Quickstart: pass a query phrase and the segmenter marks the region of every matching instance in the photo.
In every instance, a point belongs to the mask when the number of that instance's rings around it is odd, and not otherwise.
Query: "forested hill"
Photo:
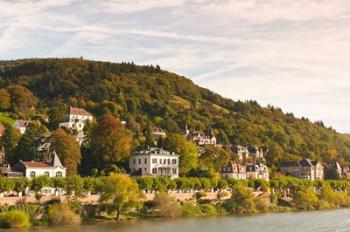
[[[91,61],[80,59],[27,59],[14,61],[0,61],[0,88],[13,90],[9,94],[15,94],[14,85],[21,85],[28,89],[38,98],[37,102],[30,100],[24,103],[17,99],[15,104],[0,106],[2,112],[7,112],[13,118],[32,118],[39,114],[48,114],[50,118],[49,129],[54,129],[69,105],[82,107],[93,113],[96,118],[109,111],[121,119],[127,121],[129,129],[133,131],[135,144],[139,144],[138,140],[144,130],[150,126],[158,126],[169,132],[183,133],[186,123],[190,130],[204,130],[213,129],[220,143],[225,144],[255,145],[270,148],[267,159],[271,164],[282,160],[306,157],[328,161],[336,159],[342,163],[350,163],[350,137],[336,133],[333,129],[325,128],[322,122],[313,123],[306,119],[297,119],[291,113],[285,114],[279,108],[269,107],[262,107],[255,101],[244,102],[230,100],[196,85],[190,80],[176,74],[161,70],[158,66],[138,66],[131,63],[115,63]],[[36,105],[35,110],[21,110],[18,104],[30,104]]]

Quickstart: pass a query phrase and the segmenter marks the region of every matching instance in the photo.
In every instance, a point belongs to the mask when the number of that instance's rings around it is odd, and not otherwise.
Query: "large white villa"
[[[149,176],[165,176],[173,179],[179,177],[179,155],[175,154],[174,152],[170,152],[165,150],[161,148],[151,147],[134,153],[129,159],[129,167],[131,171],[134,175]]]

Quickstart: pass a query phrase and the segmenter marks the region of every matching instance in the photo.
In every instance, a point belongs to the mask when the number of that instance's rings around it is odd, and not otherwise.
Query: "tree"
[[[179,161],[179,165],[180,175],[182,176],[186,175],[189,171],[197,167],[198,161],[198,150],[196,144],[191,141],[187,141],[183,135],[179,134],[169,134],[166,138],[164,142],[164,147],[168,150],[177,154],[180,155]]]
[[[68,111],[68,105],[63,102],[64,101],[58,100],[56,101],[54,101],[48,111],[49,121],[49,125],[50,129],[57,129],[59,125],[59,123],[67,121],[66,120],[66,119]]]
[[[111,115],[104,115],[101,119],[93,129],[92,134],[91,143],[91,147],[94,158],[98,167],[101,168],[107,163],[114,163],[126,158],[130,155],[132,141],[131,137],[131,133],[125,128],[119,120]]]
[[[11,98],[9,93],[7,89],[0,89],[0,110],[4,110],[2,111],[8,110],[11,106]]]
[[[1,137],[0,141],[0,145],[1,145],[5,148],[6,158],[6,162],[12,164],[16,163],[16,159],[15,152],[16,146],[21,136],[20,132],[16,129],[11,126],[6,126],[6,130],[4,135]]]
[[[32,108],[36,106],[38,102],[37,98],[33,95],[33,93],[23,86],[21,85],[14,84],[7,87],[8,92],[10,93],[12,106],[12,110],[15,112],[25,116],[32,110]]]
[[[161,192],[157,193],[154,199],[155,205],[157,207],[155,207],[158,211],[161,217],[176,217],[180,216],[181,212],[179,207],[177,204],[176,198],[171,196],[166,192]]]
[[[116,174],[114,173],[109,176],[101,178],[102,183],[100,187],[101,191],[100,201],[108,206],[112,211],[116,212],[116,219],[119,219],[120,215],[130,208],[136,205],[139,201],[141,195],[136,182],[126,175],[122,174]]]
[[[81,161],[81,157],[80,148],[74,136],[65,132],[63,129],[59,129],[55,131],[51,135],[50,139],[51,143],[50,149],[52,152],[55,151],[59,157],[62,162],[63,166],[67,167],[67,175],[75,175],[77,172],[78,165],[79,165]]]
[[[214,146],[205,146],[205,150],[203,154],[200,156],[200,160],[199,161],[201,169],[206,170],[217,172],[220,171],[221,168],[225,166],[233,155],[231,151],[231,150],[223,148],[224,147]]]
[[[39,147],[40,143],[40,138],[43,134],[48,133],[48,132],[47,128],[38,121],[32,121],[28,126],[26,130],[24,135],[21,137],[15,150],[16,155],[16,159],[15,162],[17,162],[20,160],[28,161],[37,159],[37,148]]]
[[[243,214],[249,213],[253,213],[255,210],[254,199],[252,191],[248,188],[244,186],[238,184],[233,186],[231,199],[227,202],[225,206],[228,211],[232,213]]]

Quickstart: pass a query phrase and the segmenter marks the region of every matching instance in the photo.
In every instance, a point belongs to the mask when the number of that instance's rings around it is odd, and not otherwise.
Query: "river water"
[[[26,230],[9,230],[12,232],[98,232],[278,232],[299,232],[303,231],[318,232],[326,232],[330,231],[341,232],[350,231],[350,208],[343,210],[322,211],[304,212],[282,213],[272,213],[238,217],[234,216],[216,217],[197,218],[175,219],[159,219],[130,221],[118,223],[114,222],[106,222],[89,225],[74,226],[33,228]]]

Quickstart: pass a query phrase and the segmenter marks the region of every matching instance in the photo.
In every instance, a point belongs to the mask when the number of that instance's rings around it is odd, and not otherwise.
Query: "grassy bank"
[[[306,181],[288,177],[271,180],[270,182],[259,180],[239,181],[231,180],[196,178],[180,178],[176,180],[171,180],[164,178],[143,178],[133,179],[123,174],[115,174],[99,178],[89,178],[71,177],[64,179],[48,179],[44,177],[36,178],[29,182],[21,179],[13,180],[0,180],[0,189],[11,188],[21,190],[27,185],[39,194],[40,190],[43,186],[60,186],[66,190],[68,194],[74,193],[65,202],[55,199],[45,203],[29,204],[19,203],[15,206],[0,206],[0,228],[20,228],[39,225],[71,225],[93,220],[117,220],[147,218],[161,218],[198,217],[224,215],[242,215],[269,212],[279,212],[305,210],[317,210],[343,208],[350,207],[350,186],[348,180],[338,181]],[[100,201],[96,204],[82,204],[79,200],[79,196],[83,196],[88,190],[100,194]],[[177,189],[183,191],[193,190],[192,199],[180,200],[167,192],[171,189]],[[144,191],[156,191],[155,197],[147,201]],[[206,193],[208,189],[216,191],[216,198],[207,198]]]

